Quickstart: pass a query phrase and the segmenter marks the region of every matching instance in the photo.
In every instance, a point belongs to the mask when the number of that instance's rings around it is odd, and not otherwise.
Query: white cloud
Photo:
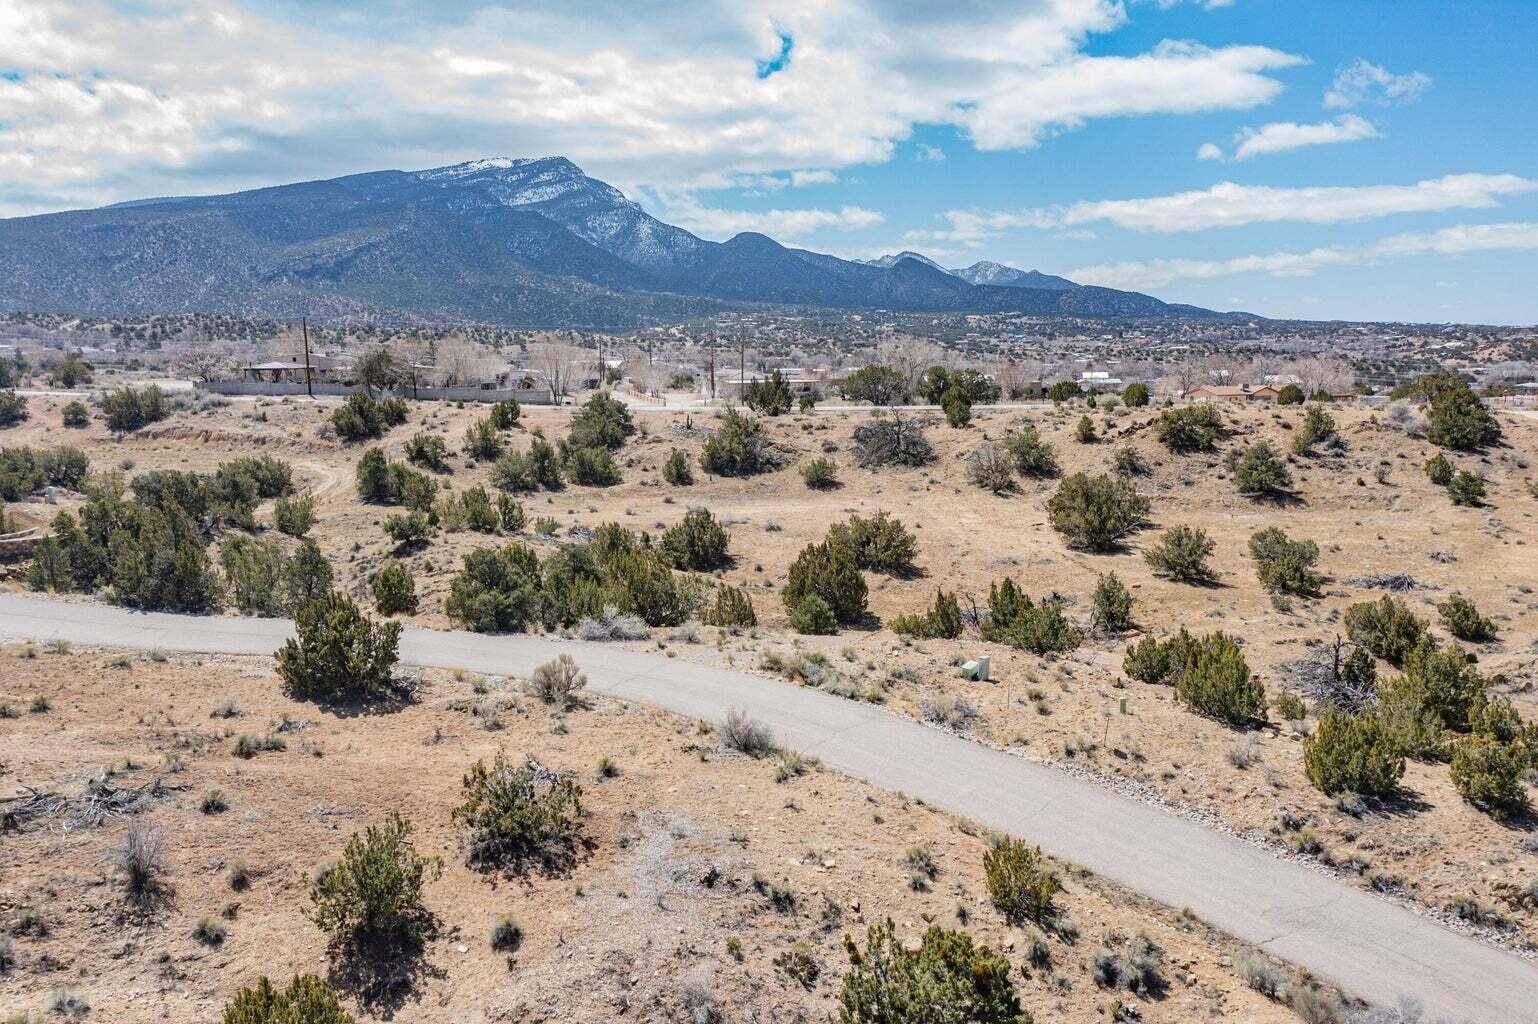
[[[1538,223],[1515,222],[1481,225],[1459,225],[1428,233],[1409,233],[1387,237],[1369,245],[1324,247],[1302,252],[1279,252],[1220,260],[1172,259],[1128,262],[1081,267],[1069,272],[1067,276],[1082,283],[1134,289],[1160,288],[1176,280],[1211,279],[1249,273],[1262,273],[1277,277],[1306,277],[1329,267],[1361,265],[1425,255],[1455,256],[1478,251],[1538,251]]]
[[[946,230],[909,232],[907,240],[920,242],[931,239],[974,245],[1008,231],[1028,228],[1049,229],[1104,222],[1139,232],[1178,233],[1265,223],[1291,222],[1329,224],[1363,221],[1397,214],[1497,207],[1499,198],[1538,191],[1538,181],[1513,175],[1460,174],[1403,185],[1286,188],[1221,182],[1207,189],[1138,199],[1083,201],[1061,207],[1007,211],[951,210],[942,215],[951,225]]]
[[[952,210],[942,214],[951,227],[941,230],[910,230],[903,235],[903,241],[910,244],[939,243],[954,243],[974,248],[984,240],[1017,229],[1050,229],[1060,225],[1053,215],[1045,211],[1024,210],[1015,212]]]
[[[1403,74],[1395,74],[1362,58],[1358,59],[1338,70],[1330,89],[1325,93],[1324,104],[1330,108],[1349,108],[1366,104],[1385,105],[1410,102],[1418,98],[1432,83],[1431,77],[1419,71]]]
[[[1152,0],[1160,10],[1169,10],[1178,6],[1183,2],[1189,2],[1210,11],[1232,6],[1236,0]],[[1147,2],[1147,0],[1135,0],[1135,2]]]
[[[1221,161],[1223,158],[1223,151],[1218,145],[1209,142],[1202,145],[1197,152],[1197,159],[1204,161]]]
[[[731,210],[705,206],[689,194],[681,194],[665,200],[666,220],[707,238],[725,239],[742,232],[759,232],[780,240],[796,240],[822,230],[847,231],[866,229],[882,224],[885,218],[881,213],[856,206],[846,205],[835,209],[807,208],[760,211]]]
[[[1344,114],[1332,121],[1309,124],[1286,122],[1269,123],[1257,128],[1243,128],[1234,138],[1238,144],[1235,154],[1235,160],[1245,160],[1255,156],[1283,152],[1304,147],[1349,142],[1378,137],[1378,131],[1369,121],[1354,114]]]
[[[0,67],[19,76],[0,80],[7,132],[0,154],[0,204],[46,207],[67,202],[99,202],[172,191],[209,191],[384,167],[426,167],[476,156],[562,154],[621,186],[718,187],[741,175],[831,174],[856,164],[887,161],[918,125],[951,125],[982,149],[1028,147],[1096,118],[1246,109],[1271,100],[1282,87],[1272,74],[1302,59],[1262,46],[1207,47],[1170,41],[1129,56],[1088,56],[1089,37],[1121,28],[1128,16],[1120,0],[1043,0],[1032,4],[878,5],[859,0],[707,0],[683,6],[658,0],[599,0],[575,7],[559,0],[527,0],[517,5],[391,5],[365,18],[345,5],[304,7],[235,0],[124,5],[101,0],[10,0],[0,5]],[[779,30],[794,39],[794,61],[766,80],[756,77],[754,60],[779,49]]]
[[[1500,197],[1538,191],[1538,181],[1513,175],[1460,174],[1403,185],[1283,188],[1222,182],[1208,189],[1140,199],[1078,202],[1055,213],[1064,226],[1106,221],[1131,230],[1167,233],[1195,231],[1260,223],[1293,222],[1328,224],[1368,220],[1395,214],[1496,207]]]
[[[920,162],[940,162],[945,160],[946,156],[945,152],[939,147],[922,143],[918,143],[915,158]]]
[[[1188,42],[1164,41],[1147,53],[1135,56],[1076,57],[1039,68],[1021,69],[999,76],[996,86],[982,92],[971,105],[957,110],[953,116],[981,150],[1033,147],[1050,133],[1081,127],[1089,118],[1164,113],[1193,113],[1250,108],[1271,101],[1282,89],[1281,83],[1263,73],[1302,64],[1302,59],[1267,47],[1238,45],[1215,50]]]

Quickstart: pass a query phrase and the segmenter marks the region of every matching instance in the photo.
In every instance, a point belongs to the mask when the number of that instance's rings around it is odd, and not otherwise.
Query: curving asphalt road
[[[1430,1019],[1444,1017],[1486,1024],[1538,1024],[1538,966],[1494,947],[1460,935],[1393,904],[1186,820],[1051,769],[924,726],[869,706],[784,683],[609,646],[526,636],[493,636],[409,628],[402,634],[401,657],[407,664],[521,676],[563,651],[575,655],[596,693],[653,705],[694,719],[721,720],[729,708],[739,708],[771,727],[781,743],[819,758],[831,769],[915,796],[981,823],[1040,843],[1046,850],[1171,906],[1189,906],[1201,919],[1374,1003],[1390,1004],[1405,994],[1421,1000]],[[288,621],[144,614],[105,606],[65,603],[15,594],[0,594],[0,638],[62,639],[85,645],[268,656],[292,631]]]

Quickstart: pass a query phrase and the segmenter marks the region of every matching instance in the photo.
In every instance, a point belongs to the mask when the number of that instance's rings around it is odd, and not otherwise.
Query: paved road
[[[497,637],[408,628],[402,636],[401,659],[409,664],[523,676],[561,651],[574,654],[597,693],[650,704],[692,718],[720,721],[733,706],[770,725],[781,743],[820,758],[827,767],[890,790],[902,791],[997,829],[1040,843],[1046,850],[1174,907],[1188,906],[1202,919],[1377,1004],[1409,994],[1423,1001],[1429,1018],[1447,1017],[1485,1024],[1538,1024],[1538,967],[1493,947],[1456,934],[1407,910],[1188,821],[1037,764],[922,726],[879,709],[784,683],[603,645],[520,636]],[[120,609],[0,593],[0,638],[64,639],[79,644],[233,654],[269,655],[291,631],[287,621],[135,613]]]

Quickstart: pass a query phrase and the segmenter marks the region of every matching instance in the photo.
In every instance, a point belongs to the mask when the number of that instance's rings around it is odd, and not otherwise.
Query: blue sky
[[[911,247],[954,267],[985,258],[1199,304],[1278,316],[1538,323],[1538,91],[1532,83],[1538,3],[1470,0],[1455,6],[1423,0],[966,0],[940,5],[913,0],[736,0],[690,4],[609,0],[491,5],[454,0],[427,7],[398,0],[288,3],[14,0],[0,7],[0,216],[24,215],[158,194],[216,192],[387,167],[420,168],[485,156],[565,155],[629,192],[655,214],[715,239],[759,229],[791,244],[858,258]]]

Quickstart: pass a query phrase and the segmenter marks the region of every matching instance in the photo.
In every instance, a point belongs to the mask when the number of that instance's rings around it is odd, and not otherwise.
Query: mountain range
[[[979,261],[965,268],[948,269],[923,254],[908,250],[894,254],[889,254],[872,260],[862,261],[868,265],[889,268],[904,259],[913,259],[975,285],[992,285],[1053,290],[1065,290],[1083,287],[1065,278],[1046,274],[1036,270],[1025,271],[992,261]]]
[[[613,186],[588,176],[568,159],[486,159],[418,172],[380,171],[217,196],[146,199],[95,209],[0,220],[0,309],[107,316],[176,312],[219,312],[278,317],[394,316],[513,325],[616,328],[731,309],[783,306],[910,311],[1016,312],[1039,315],[1216,317],[1224,314],[987,262],[951,271],[914,252],[863,263],[785,246],[760,233],[746,232],[715,243],[653,217]]]

